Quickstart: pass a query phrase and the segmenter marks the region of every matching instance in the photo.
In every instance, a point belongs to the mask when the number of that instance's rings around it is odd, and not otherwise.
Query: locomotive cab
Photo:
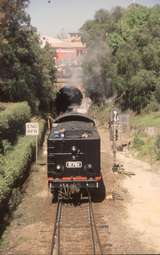
[[[47,144],[48,154],[48,181],[49,187],[52,193],[56,193],[60,189],[69,194],[80,192],[84,189],[90,189],[94,190],[99,188],[101,181],[100,152],[100,137],[95,126],[95,122],[87,116],[82,114],[72,112],[68,114],[64,114],[59,117],[54,121],[52,130],[48,138]]]

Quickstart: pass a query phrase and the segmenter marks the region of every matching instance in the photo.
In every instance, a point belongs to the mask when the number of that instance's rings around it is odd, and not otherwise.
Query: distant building
[[[53,38],[46,36],[44,36],[41,38],[43,47],[46,43],[48,43],[53,47],[55,48],[56,52],[56,64],[58,65],[68,63],[72,63],[77,62],[79,57],[84,54],[86,53],[86,47],[82,42],[79,33],[70,33],[67,38],[63,39]]]

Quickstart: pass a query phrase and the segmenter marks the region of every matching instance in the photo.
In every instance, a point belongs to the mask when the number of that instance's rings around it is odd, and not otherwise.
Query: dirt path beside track
[[[133,195],[134,197],[134,201],[139,201],[139,194],[134,192],[134,186],[137,187],[134,178],[140,179],[138,174],[139,169],[137,169],[137,175],[130,177],[120,174],[113,174],[111,169],[112,165],[112,156],[108,134],[104,129],[100,128],[99,131],[101,136],[102,164],[102,168],[104,180],[106,185],[107,195],[107,199],[102,203],[104,212],[104,216],[106,220],[109,224],[109,228],[110,234],[109,238],[112,245],[112,254],[159,254],[159,248],[155,245],[154,240],[154,235],[155,233],[152,227],[148,225],[148,234],[150,231],[150,241],[143,238],[140,223],[134,215],[138,215],[138,211],[141,209],[142,212],[142,204],[137,203],[133,205]],[[133,167],[135,163],[135,159],[130,156],[130,158],[128,158],[127,154],[123,153],[118,153],[117,158],[120,163],[123,164],[127,171],[133,171]],[[145,185],[144,187],[144,180],[140,178],[141,186],[147,196],[148,191],[148,187]],[[144,210],[141,216],[143,219],[147,217],[146,211]],[[147,169],[145,170],[145,162],[141,161],[141,165],[144,165],[144,174]],[[147,199],[144,203],[148,204]],[[144,224],[143,229],[144,231],[145,226]],[[127,161],[128,165],[125,165]],[[131,204],[133,207],[132,209]],[[157,201],[158,204],[158,198]]]
[[[154,253],[160,254],[160,216],[159,218],[160,212],[160,173],[154,165],[153,166],[143,161],[135,159],[129,154],[118,153],[118,157],[121,163],[122,162],[126,171],[132,171],[135,175],[130,178],[126,178],[123,180],[122,187],[128,190],[129,198],[125,205],[127,214],[127,225],[131,227],[135,231],[139,232],[139,240],[143,243],[150,249],[154,249]]]

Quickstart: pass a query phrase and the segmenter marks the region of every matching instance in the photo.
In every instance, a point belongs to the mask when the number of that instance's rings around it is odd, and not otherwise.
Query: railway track
[[[49,255],[104,255],[109,254],[109,244],[107,245],[108,226],[104,224],[97,224],[94,212],[90,194],[88,191],[88,197],[87,201],[77,206],[66,203],[60,198],[58,200],[56,215],[54,224],[53,233],[50,252]]]

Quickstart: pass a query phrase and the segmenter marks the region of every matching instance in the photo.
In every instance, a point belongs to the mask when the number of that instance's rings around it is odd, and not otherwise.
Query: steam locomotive
[[[48,183],[51,193],[53,193],[53,200],[56,201],[59,190],[64,197],[70,198],[76,194],[80,195],[81,197],[85,196],[86,190],[90,190],[92,193],[94,198],[98,200],[104,199],[105,193],[105,189],[103,183],[101,172],[100,159],[100,137],[96,128],[94,120],[87,116],[86,115],[71,111],[72,112],[66,112],[54,120],[52,130],[48,138],[47,144],[48,152]]]

